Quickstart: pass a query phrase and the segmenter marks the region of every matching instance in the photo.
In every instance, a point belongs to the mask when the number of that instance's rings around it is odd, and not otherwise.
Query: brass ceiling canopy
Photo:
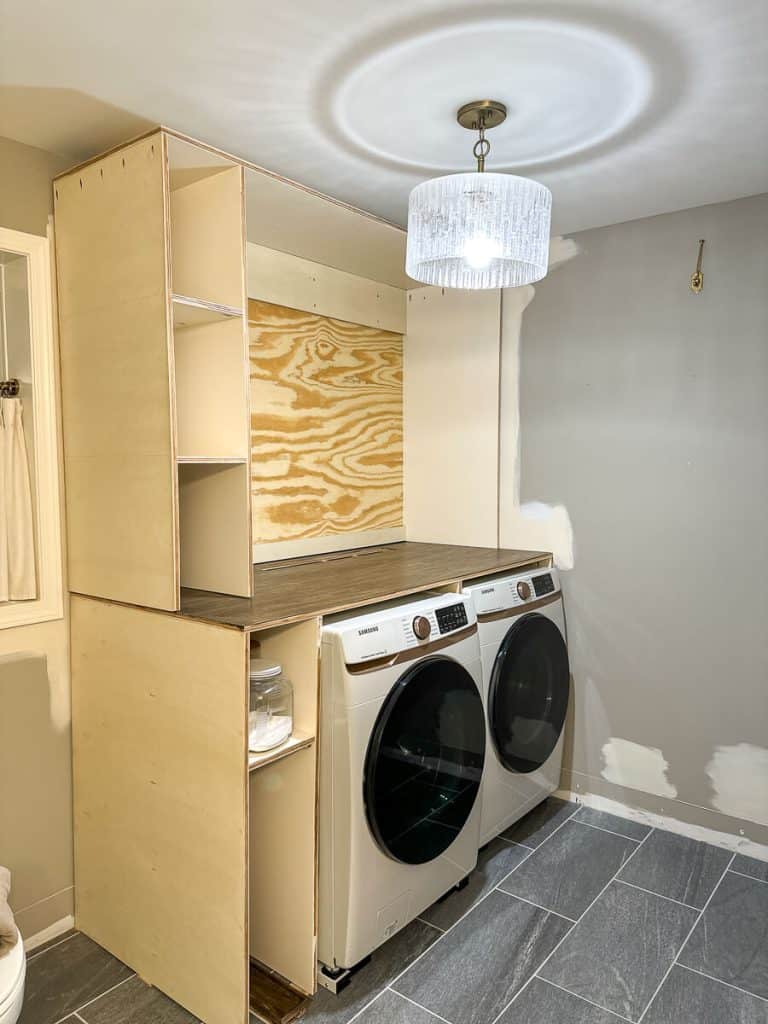
[[[499,101],[491,100],[480,100],[467,103],[460,107],[457,113],[457,121],[463,128],[473,131],[478,131],[482,128],[486,130],[497,127],[503,123],[507,115],[507,107]]]

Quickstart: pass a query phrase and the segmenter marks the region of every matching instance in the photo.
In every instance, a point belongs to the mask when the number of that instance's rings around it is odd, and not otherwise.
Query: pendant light
[[[480,133],[472,151],[477,161],[477,171],[437,177],[416,186],[409,196],[406,272],[410,277],[426,284],[452,288],[479,289],[521,286],[540,280],[547,274],[551,210],[551,192],[545,186],[527,178],[485,171],[485,161],[491,147],[484,132],[501,124],[506,119],[506,107],[498,101],[484,100],[466,104],[459,109],[456,118],[462,127]]]

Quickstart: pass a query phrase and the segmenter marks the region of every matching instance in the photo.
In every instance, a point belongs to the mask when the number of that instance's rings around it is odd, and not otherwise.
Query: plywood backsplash
[[[258,560],[298,555],[378,540],[396,539],[403,522],[403,337],[399,334],[256,300],[249,300],[251,386],[251,423],[254,557]]]

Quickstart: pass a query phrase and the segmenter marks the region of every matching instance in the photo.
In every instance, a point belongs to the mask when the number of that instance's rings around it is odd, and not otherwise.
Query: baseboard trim
[[[630,807],[613,799],[595,794],[564,789],[560,789],[554,794],[561,798],[626,819],[664,830],[713,845],[763,861],[768,862],[768,846],[753,841],[747,838],[719,831],[641,809]]]
[[[74,928],[75,921],[73,915],[69,915],[63,918],[24,940],[24,947],[27,954],[48,942],[55,939]]]

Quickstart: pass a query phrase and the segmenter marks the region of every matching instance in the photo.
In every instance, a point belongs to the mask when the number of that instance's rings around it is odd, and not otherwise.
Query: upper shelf
[[[195,326],[227,320],[233,318],[243,318],[244,311],[235,307],[227,306],[195,298],[174,294],[172,298],[173,318],[174,329]]]

